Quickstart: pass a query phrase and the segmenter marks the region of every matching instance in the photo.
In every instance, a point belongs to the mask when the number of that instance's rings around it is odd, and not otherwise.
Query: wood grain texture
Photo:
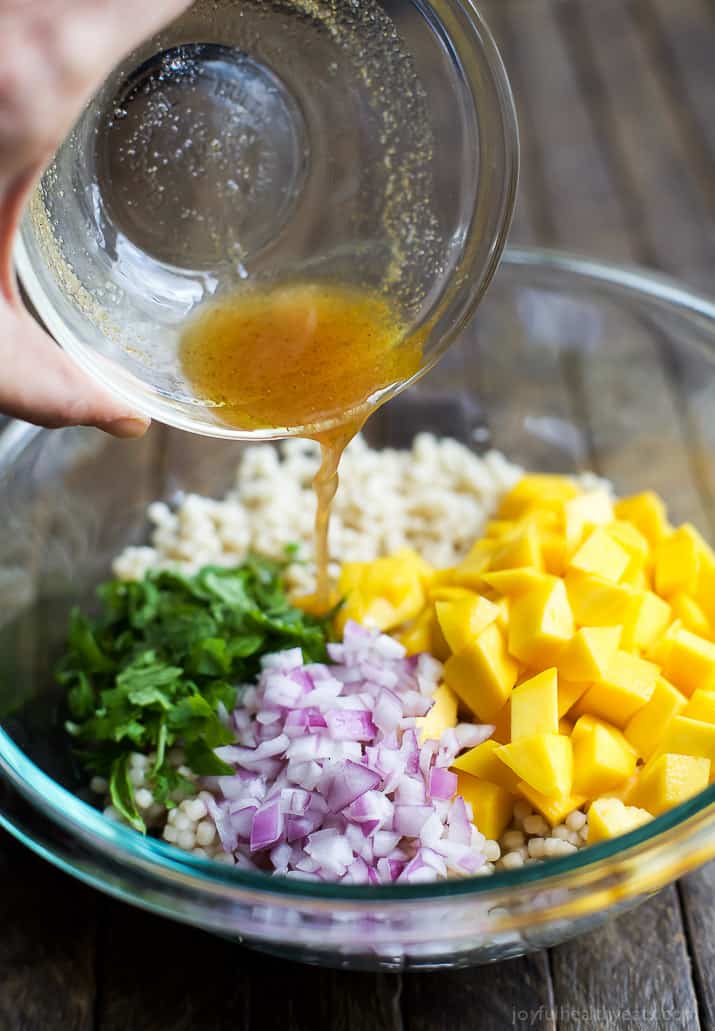
[[[623,916],[594,933],[551,950],[551,966],[558,1009],[559,1031],[579,1031],[590,1024],[602,1031],[620,1031],[625,1027],[637,1029],[665,1028],[699,1029],[700,1025],[694,988],[689,974],[690,964],[686,940],[680,920],[675,888],[671,886],[633,912]]]
[[[534,1027],[542,1031],[551,1031],[556,1028],[554,1013],[555,1003],[546,953],[540,952],[529,956],[468,970],[429,974],[413,974],[405,978],[402,999],[406,1031],[447,1031],[503,1031],[511,1027]]]
[[[94,1024],[96,907],[99,899],[96,893],[63,874],[29,852],[3,831],[0,835],[0,1027],[5,1031],[92,1031]]]
[[[702,1027],[707,1031],[715,1030],[715,979],[713,975],[715,968],[715,908],[712,903],[715,896],[715,863],[710,863],[700,870],[695,871],[681,879],[678,886],[685,916],[685,925],[699,1005]]]

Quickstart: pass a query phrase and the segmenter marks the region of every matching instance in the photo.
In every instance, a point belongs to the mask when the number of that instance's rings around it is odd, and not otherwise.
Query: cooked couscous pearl
[[[534,837],[529,839],[527,847],[530,858],[542,859],[545,855],[545,839],[542,837]]]
[[[524,865],[524,858],[519,850],[518,851],[510,852],[503,856],[500,862],[503,868],[507,870],[517,869]]]
[[[108,789],[108,783],[105,778],[95,776],[90,779],[90,790],[94,793],[104,795]]]
[[[138,807],[145,810],[151,808],[154,802],[153,794],[148,789],[141,787],[135,793],[135,799]]]
[[[532,814],[524,818],[523,823],[524,830],[527,834],[541,836],[546,836],[549,832],[549,826],[546,820],[539,814]]]
[[[182,802],[180,807],[188,818],[193,821],[197,822],[203,819],[207,813],[207,808],[203,800],[199,798],[194,798]]]
[[[170,843],[176,843],[178,835],[176,829],[171,824],[167,824],[164,828],[163,833],[163,839]]]
[[[576,832],[581,830],[586,822],[586,816],[581,810],[573,810],[566,818],[565,823],[569,830]]]
[[[520,830],[508,830],[502,836],[502,843],[505,849],[509,851],[516,850],[523,846],[525,842],[525,838],[524,833]]]
[[[499,845],[496,841],[486,840],[483,850],[485,859],[490,863],[493,863],[500,859],[501,855],[501,850]]]
[[[196,842],[195,835],[192,829],[183,829],[178,832],[177,837],[177,845],[181,848],[188,851],[192,850],[195,846]]]
[[[200,846],[207,846],[213,844],[215,837],[215,828],[214,824],[207,820],[203,820],[196,826],[196,840]]]

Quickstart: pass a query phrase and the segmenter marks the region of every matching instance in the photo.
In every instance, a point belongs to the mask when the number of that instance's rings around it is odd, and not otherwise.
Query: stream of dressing
[[[179,343],[181,368],[196,396],[215,406],[218,419],[241,429],[288,429],[319,441],[322,462],[313,483],[316,496],[315,551],[317,571],[316,608],[327,610],[330,605],[328,530],[331,504],[338,486],[338,466],[344,449],[380,401],[375,400],[386,387],[411,377],[420,366],[422,355],[421,340],[406,337],[404,324],[385,298],[368,291],[326,283],[300,284],[251,290],[226,296],[202,308],[186,327]],[[332,429],[311,432],[311,427],[332,423]]]

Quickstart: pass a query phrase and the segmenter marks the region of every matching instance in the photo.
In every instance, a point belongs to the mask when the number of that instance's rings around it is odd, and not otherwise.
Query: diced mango
[[[476,592],[469,588],[447,584],[441,584],[437,583],[428,590],[428,599],[433,602],[442,601],[459,601],[468,598],[473,598]]]
[[[677,687],[688,696],[698,687],[705,690],[715,689],[715,644],[681,627],[670,635],[669,643],[662,657],[663,674]]]
[[[567,681],[559,675],[558,690],[558,712],[560,717],[567,713],[583,695],[590,686],[588,682]]]
[[[623,649],[632,649],[643,650],[648,649],[658,637],[664,633],[671,619],[671,606],[652,591],[638,591],[634,589],[631,605],[623,623],[622,644]]]
[[[597,797],[612,788],[618,786],[635,772],[637,757],[634,749],[616,728],[607,726],[598,722],[588,732],[572,736],[574,769],[574,792],[590,798]]]
[[[558,732],[567,736],[571,735],[573,728],[573,722],[565,717],[559,717]]]
[[[469,555],[452,570],[451,584],[458,586],[476,591],[482,590],[483,584],[483,574],[489,570],[494,541],[482,542],[480,541],[476,543],[486,543],[490,547],[480,553],[473,553],[476,549],[472,548]]]
[[[564,535],[567,554],[571,556],[580,546],[584,538],[590,530],[597,526],[601,526],[612,522],[614,518],[614,509],[609,496],[605,490],[595,490],[581,495],[566,502],[563,507],[564,517]]]
[[[399,639],[407,651],[408,655],[413,655],[428,652],[443,662],[449,655],[450,651],[441,633],[433,606],[428,606],[423,609],[416,619],[399,634]]]
[[[497,619],[498,611],[494,604],[478,594],[470,594],[455,600],[434,602],[438,622],[451,653],[460,652],[473,643],[482,631]]]
[[[569,564],[569,568],[583,574],[598,576],[605,580],[616,583],[620,580],[629,565],[631,558],[630,554],[610,535],[604,527],[598,527],[591,532],[572,557]]]
[[[482,578],[483,582],[503,595],[516,595],[543,584],[546,574],[532,567],[515,567],[515,568],[485,573]]]
[[[617,519],[632,523],[643,535],[653,547],[672,530],[667,518],[664,502],[653,492],[649,491],[620,499],[615,502],[614,509]]]
[[[500,540],[492,555],[490,570],[495,571],[524,567],[531,567],[538,570],[543,570],[543,562],[541,554],[537,529],[534,525],[529,524],[512,534]]]
[[[528,802],[544,816],[551,826],[555,826],[563,822],[566,816],[583,805],[586,801],[585,797],[576,795],[560,796],[545,795],[537,791],[524,781],[518,783],[518,790]]]
[[[696,689],[691,696],[681,714],[688,718],[704,722],[715,723],[715,691],[707,691],[700,689]]]
[[[516,662],[508,653],[503,633],[495,623],[491,623],[479,636],[474,643],[458,654],[452,655],[447,661],[444,668],[444,680],[472,712],[485,722],[491,722],[503,707],[517,679],[518,669]]]
[[[628,652],[619,649],[612,658],[605,677],[599,682],[592,685],[578,702],[578,710],[602,717],[622,729],[635,713],[646,704],[652,696],[659,670],[657,666]]]
[[[567,573],[564,581],[576,624],[580,626],[609,626],[622,625],[629,611],[634,591],[629,585],[608,583],[598,577],[572,570]]]
[[[415,724],[421,743],[428,739],[435,740],[439,739],[444,730],[455,727],[457,723],[458,701],[456,696],[446,684],[439,684],[435,690],[433,696],[433,705],[424,717],[416,717]]]
[[[577,717],[572,729],[571,736],[573,745],[579,737],[588,733],[597,725],[604,724],[609,727],[613,726],[598,717],[588,714],[584,714]]]
[[[544,474],[531,474],[523,477],[503,498],[499,507],[499,517],[503,519],[514,519],[520,517],[533,507],[557,509],[565,502],[581,493],[573,481],[563,476]]]
[[[404,549],[394,555],[369,562],[343,564],[339,581],[339,592],[346,597],[346,601],[339,613],[336,622],[341,629],[349,618],[383,630],[390,630],[418,617],[426,601],[425,583],[431,568],[412,549]]]
[[[573,760],[571,740],[563,735],[546,733],[537,734],[500,746],[496,753],[517,775],[521,779],[541,793],[548,796],[569,796],[572,790]]]
[[[650,700],[632,716],[624,730],[625,736],[634,747],[641,758],[648,759],[656,748],[665,727],[671,718],[682,712],[686,703],[684,696],[663,677],[658,677]]]
[[[517,791],[518,778],[508,766],[500,760],[496,753],[501,744],[497,741],[491,738],[479,745],[465,752],[456,759],[453,765],[453,769],[467,773],[477,778],[498,784],[513,794]]]
[[[667,753],[648,763],[641,773],[630,795],[630,800],[632,804],[643,808],[654,815],[658,815],[670,808],[683,802],[707,787],[710,775],[710,759],[687,754]]]
[[[630,561],[623,578],[634,575],[650,565],[651,559],[650,545],[645,536],[631,523],[621,520],[615,520],[606,526],[606,532],[622,547],[630,554]]]
[[[703,609],[695,599],[683,592],[679,592],[671,597],[670,602],[673,615],[681,621],[685,629],[702,637],[711,638],[712,632],[708,618]]]
[[[619,836],[653,819],[651,813],[642,808],[624,805],[619,799],[609,797],[596,799],[590,806],[588,812],[588,832],[587,843],[590,845]]]
[[[497,840],[511,821],[513,812],[514,796],[501,785],[476,778],[467,773],[460,771],[458,775],[458,786],[457,791],[472,808],[473,820],[477,828],[487,839]]]
[[[513,690],[511,696],[511,740],[515,741],[537,733],[559,733],[557,677],[557,669],[551,668],[517,685]]]
[[[715,555],[710,547],[706,546],[701,553],[701,557],[697,588],[695,592],[694,599],[703,611],[711,627],[715,628]],[[711,631],[707,636],[713,636]]]
[[[497,519],[488,521],[483,530],[483,537],[489,539],[499,539],[513,532],[518,523],[512,520],[501,520]]]
[[[511,655],[533,668],[543,668],[554,664],[560,652],[574,633],[573,618],[563,581],[555,578],[549,578],[544,583],[513,598],[511,603],[508,636],[508,648]]]
[[[565,538],[562,532],[539,528],[539,541],[544,568],[548,574],[559,576],[563,576],[566,570],[568,558],[568,551]]]
[[[498,610],[496,622],[502,631],[506,634],[508,627],[510,606],[509,605],[509,600],[507,597],[503,597],[494,602],[494,603]]]
[[[655,554],[655,585],[657,593],[666,598],[681,591],[692,595],[697,588],[700,566],[702,538],[690,524],[684,524],[659,542]]]
[[[569,681],[579,681],[600,680],[605,676],[610,662],[619,646],[621,635],[621,627],[597,626],[599,627],[582,627],[572,638],[558,657],[559,674]]]
[[[715,725],[709,722],[693,719],[680,714],[671,719],[662,733],[659,741],[648,764],[663,753],[672,753],[707,758],[715,762]]]

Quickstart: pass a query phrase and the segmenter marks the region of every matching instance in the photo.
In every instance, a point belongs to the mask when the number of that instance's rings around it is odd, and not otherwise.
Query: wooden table
[[[258,955],[185,927],[172,925],[105,898],[56,871],[4,836],[0,840],[0,1030],[44,1031],[166,1029],[330,1029],[350,1031],[420,1031],[523,1028],[715,1028],[715,864],[693,874],[603,930],[551,950],[490,967],[450,973],[373,976],[310,969]],[[481,0],[501,46],[519,102],[523,145],[523,177],[512,241],[556,245],[619,261],[635,261],[663,269],[710,293],[715,277],[715,0]]]

